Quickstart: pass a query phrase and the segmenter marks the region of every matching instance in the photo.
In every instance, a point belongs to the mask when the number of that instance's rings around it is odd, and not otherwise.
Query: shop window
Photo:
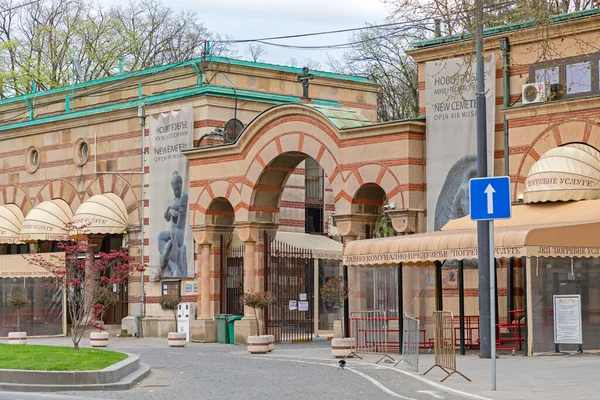
[[[161,295],[165,296],[174,295],[176,295],[181,301],[181,283],[180,279],[175,281],[163,281],[161,286],[162,288]]]

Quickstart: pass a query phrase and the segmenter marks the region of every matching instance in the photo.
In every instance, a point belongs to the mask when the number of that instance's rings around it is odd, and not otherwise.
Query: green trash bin
[[[227,318],[228,325],[228,329],[229,339],[228,343],[230,344],[234,344],[234,323],[236,320],[240,320],[244,317],[243,316],[231,315]]]
[[[215,316],[216,321],[217,325],[217,333],[218,343],[227,344],[228,342],[228,323],[227,321],[230,314],[220,314]]]

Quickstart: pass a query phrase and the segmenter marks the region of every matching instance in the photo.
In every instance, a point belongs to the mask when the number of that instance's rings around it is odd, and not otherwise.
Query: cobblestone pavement
[[[198,399],[309,399],[342,399],[346,400],[371,399],[391,399],[395,398],[416,400],[445,399],[463,399],[467,398],[432,387],[416,379],[389,368],[392,364],[381,363],[380,367],[369,361],[363,364],[360,360],[349,360],[345,370],[339,370],[336,360],[327,357],[329,350],[329,342],[287,345],[277,345],[275,353],[264,355],[249,355],[242,346],[210,344],[190,344],[185,348],[168,348],[165,340],[143,339],[111,339],[110,349],[126,351],[140,355],[143,362],[151,366],[152,371],[150,376],[128,391],[89,392],[70,392],[56,393],[62,400],[64,395],[76,397],[114,399],[170,399],[175,400]]]

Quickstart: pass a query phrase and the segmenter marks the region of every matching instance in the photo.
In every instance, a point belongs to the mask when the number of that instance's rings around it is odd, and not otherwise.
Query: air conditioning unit
[[[531,104],[545,102],[550,101],[551,97],[551,90],[550,85],[544,82],[536,82],[522,85],[522,104]]]

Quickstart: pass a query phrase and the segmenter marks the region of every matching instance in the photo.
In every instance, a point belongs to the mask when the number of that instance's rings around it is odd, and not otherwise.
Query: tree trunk
[[[256,308],[254,308],[255,320],[256,320],[257,330],[257,335],[261,336],[259,322]]]
[[[20,331],[20,309],[17,309],[17,331],[21,332]]]

